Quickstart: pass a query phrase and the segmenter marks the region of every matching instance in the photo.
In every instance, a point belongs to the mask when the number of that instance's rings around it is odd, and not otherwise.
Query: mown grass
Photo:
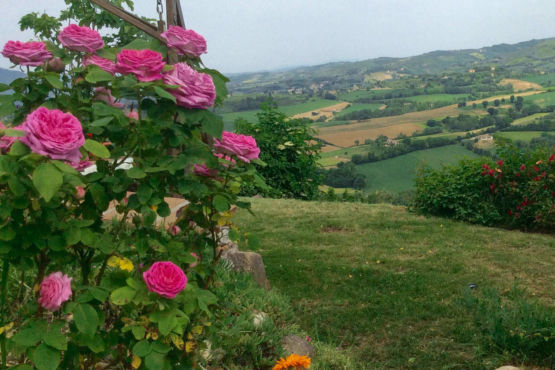
[[[432,103],[436,102],[447,103],[456,103],[463,100],[464,98],[468,98],[468,94],[431,94],[427,95],[419,95],[410,97],[404,99],[419,103]]]
[[[367,180],[367,185],[365,191],[385,190],[394,191],[404,191],[413,189],[417,169],[423,164],[425,164],[433,168],[438,168],[442,165],[449,164],[453,164],[466,157],[471,158],[479,157],[476,154],[459,145],[450,145],[441,147],[417,151],[393,158],[376,162],[359,165],[357,167],[358,172],[365,175]]]
[[[523,126],[534,122],[537,119],[545,116],[549,114],[550,113],[537,113],[532,115],[518,119],[517,119],[514,121],[513,121],[512,125],[519,125]]]
[[[545,92],[543,93],[524,97],[524,102],[531,102],[536,104],[540,106],[541,107],[546,107],[551,105],[555,105],[555,92]]]
[[[403,207],[349,203],[307,202],[283,200],[252,199],[254,215],[239,211],[237,218],[238,225],[259,241],[256,251],[262,254],[269,279],[273,287],[291,298],[296,316],[295,322],[315,339],[337,348],[356,359],[352,369],[492,369],[505,364],[519,365],[522,358],[495,350],[484,350],[482,344],[489,340],[487,333],[476,326],[475,312],[463,303],[470,295],[480,299],[484,292],[495,288],[509,303],[513,299],[510,293],[515,284],[527,289],[526,299],[538,298],[541,306],[552,306],[555,287],[555,245],[553,236],[526,233],[474,226],[437,218],[428,218],[412,214]],[[469,290],[470,283],[477,284],[477,289]]]

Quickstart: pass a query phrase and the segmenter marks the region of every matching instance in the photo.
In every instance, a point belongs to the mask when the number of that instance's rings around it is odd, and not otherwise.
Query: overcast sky
[[[481,47],[502,43],[511,43],[555,36],[555,0],[286,0],[181,0],[187,26],[204,35],[208,43],[208,53],[203,59],[206,65],[227,73],[276,69],[282,67],[319,64],[334,61],[352,61],[384,56],[398,57],[415,55],[430,51]],[[32,11],[44,11],[55,16],[65,5],[64,0],[0,0],[0,48],[9,40],[29,40],[33,35],[20,32],[17,22],[25,14]],[[155,18],[156,0],[135,0],[137,14]],[[0,56],[0,67],[8,67],[10,62]]]

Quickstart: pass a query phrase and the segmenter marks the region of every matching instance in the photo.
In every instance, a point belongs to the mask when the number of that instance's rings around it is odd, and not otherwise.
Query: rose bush
[[[123,45],[117,41],[130,38],[122,31],[121,37],[102,40],[92,28],[74,26],[42,33],[49,37],[48,43],[9,42],[2,53],[15,64],[30,66],[27,76],[0,87],[0,106],[0,151],[0,255],[2,259],[0,286],[0,347],[2,367],[7,363],[42,369],[65,368],[94,368],[98,363],[114,368],[193,368],[204,361],[200,354],[206,349],[217,299],[213,292],[216,266],[221,256],[222,227],[230,224],[231,207],[249,207],[237,197],[242,182],[262,181],[245,159],[256,162],[257,145],[245,137],[228,147],[236,149],[225,157],[213,143],[222,137],[223,120],[205,108],[219,103],[226,96],[225,77],[215,70],[202,69],[200,59],[164,68],[165,47],[155,40],[138,39]],[[164,222],[172,212],[168,200],[170,196],[189,200],[170,225]],[[198,166],[202,166],[218,176],[198,176]],[[92,8],[88,19],[105,19]],[[82,11],[75,3],[70,10],[76,14]],[[234,240],[242,237],[234,230],[229,236]],[[46,63],[58,57],[52,65]]]

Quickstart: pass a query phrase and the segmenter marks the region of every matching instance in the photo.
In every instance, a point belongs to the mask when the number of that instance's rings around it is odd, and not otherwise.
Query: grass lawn
[[[547,84],[551,84],[551,85],[555,83],[555,73],[547,73],[549,74],[537,75],[532,75],[524,77],[523,80],[529,81],[530,82],[537,83],[543,85]]]
[[[479,157],[476,154],[459,145],[451,145],[447,146],[412,152],[401,156],[377,162],[363,164],[357,166],[359,173],[366,175],[367,183],[366,191],[384,190],[395,191],[403,191],[413,189],[415,176],[417,168],[424,163],[433,168],[437,168],[445,164],[454,164],[465,157],[472,158]]]
[[[351,106],[341,111],[341,115],[358,111],[362,110],[366,110],[368,109],[373,111],[378,110],[382,107],[383,104],[377,103],[379,104],[368,103],[370,104],[356,103],[351,103]]]
[[[555,288],[555,244],[552,236],[474,226],[437,218],[427,218],[409,213],[404,207],[347,203],[307,202],[288,200],[252,199],[254,216],[241,210],[236,218],[239,226],[260,241],[255,250],[262,254],[269,279],[273,287],[291,298],[296,316],[296,323],[312,337],[338,348],[358,362],[354,369],[491,369],[508,364],[519,366],[521,359],[493,350],[483,351],[478,344],[488,340],[487,333],[477,328],[470,308],[462,303],[473,296],[479,299],[490,289],[496,288],[504,302],[513,302],[511,292],[513,285],[528,289],[524,299],[539,298],[542,306],[552,305]],[[477,289],[469,290],[469,283],[477,284]]]
[[[534,138],[539,137],[545,132],[541,131],[508,131],[506,132],[501,132],[494,134],[497,136],[501,136],[512,140],[515,141],[519,140],[528,142]],[[549,133],[553,133],[551,132],[546,132]]]

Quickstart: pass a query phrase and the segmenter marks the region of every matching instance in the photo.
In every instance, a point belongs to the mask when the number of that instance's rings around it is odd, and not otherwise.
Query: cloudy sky
[[[205,64],[227,73],[266,70],[292,66],[319,64],[332,61],[352,61],[384,56],[402,57],[442,49],[476,48],[502,43],[512,43],[540,38],[555,37],[555,0],[301,0],[181,0],[187,26],[204,35],[208,42],[208,54],[203,59]],[[55,16],[65,5],[64,0],[0,0],[0,10],[3,20],[0,24],[0,48],[9,40],[29,40],[33,35],[20,32],[17,23],[21,16],[32,11],[44,11]],[[135,0],[137,14],[156,17],[155,0]],[[8,67],[10,62],[0,56],[0,67]]]

